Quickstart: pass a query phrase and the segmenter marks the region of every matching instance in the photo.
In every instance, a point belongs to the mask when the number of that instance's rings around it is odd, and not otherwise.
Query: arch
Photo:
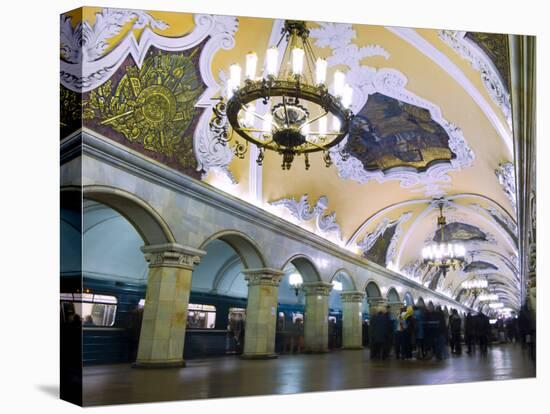
[[[82,193],[83,198],[99,202],[108,206],[116,211],[129,221],[139,234],[146,245],[151,245],[171,243],[176,243],[175,237],[167,224],[160,215],[147,203],[133,194],[126,191],[111,187],[95,185],[83,186]],[[67,189],[67,191],[74,191],[74,189]]]
[[[425,308],[426,306],[426,305],[422,296],[418,297],[416,304],[419,307]]]
[[[284,270],[288,264],[292,264],[296,268],[303,278],[304,282],[317,282],[322,280],[319,272],[311,259],[307,256],[299,254],[288,259],[280,270]]]
[[[427,309],[432,310],[432,312],[435,308],[435,306],[432,300],[429,300],[427,304]]]
[[[376,298],[381,298],[382,294],[380,289],[377,283],[371,280],[367,282],[365,289],[367,298],[369,299]]]
[[[342,269],[337,270],[331,278],[330,280],[331,284],[334,280],[337,280],[341,282],[343,286],[343,291],[348,291],[357,290],[355,282],[353,278],[347,270],[343,268],[340,268]]]
[[[214,240],[220,240],[226,243],[236,251],[246,268],[251,269],[266,268],[266,262],[261,252],[259,247],[255,241],[247,235],[235,230],[225,230],[214,234],[206,239],[198,249],[204,250],[208,244]]]
[[[414,304],[414,299],[411,293],[407,291],[404,296],[404,302],[406,306],[413,306]]]
[[[387,295],[387,299],[389,303],[400,303],[401,301],[398,293],[395,287],[390,287],[388,290]]]

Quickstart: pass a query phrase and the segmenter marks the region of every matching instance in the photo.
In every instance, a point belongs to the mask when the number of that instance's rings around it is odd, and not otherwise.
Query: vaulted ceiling
[[[264,59],[264,51],[278,40],[283,21],[245,17],[217,17],[152,11],[142,12],[87,8],[62,16],[62,86],[66,91],[81,92],[89,114],[84,126],[140,151],[170,166],[283,217],[354,252],[469,304],[474,300],[461,290],[462,281],[476,274],[486,275],[491,287],[508,307],[519,308],[519,286],[512,139],[509,98],[507,36],[442,30],[308,22],[315,54],[328,59],[329,73],[337,69],[347,72],[347,80],[354,90],[352,108],[357,117],[353,120],[351,131],[342,144],[352,155],[346,160],[333,153],[334,165],[326,167],[320,154],[310,156],[311,169],[305,170],[302,159],[297,159],[290,171],[282,171],[279,153],[266,153],[263,166],[257,166],[252,147],[241,160],[228,149],[216,146],[206,126],[217,97],[222,95],[230,63],[244,64],[246,52],[257,51],[260,64]],[[193,100],[195,111],[187,124],[176,124],[175,143],[183,135],[185,139],[166,152],[125,130],[127,126],[114,123],[117,113],[104,114],[94,103],[99,95],[118,92],[118,98],[126,93],[121,78],[135,76],[127,68],[136,65],[141,68],[142,84],[148,73],[143,72],[154,53],[185,51],[199,49],[186,55],[200,77],[193,89],[182,91],[177,101]],[[436,236],[437,200],[443,199],[450,233],[465,244],[472,264],[443,278],[420,263],[421,246]],[[113,74],[79,87],[63,74],[72,73],[71,43],[77,31],[83,32],[85,56],[79,57],[91,67],[111,58]],[[189,40],[209,23],[210,35]],[[361,119],[369,119],[375,131],[367,131]],[[186,59],[174,63],[186,69]]]

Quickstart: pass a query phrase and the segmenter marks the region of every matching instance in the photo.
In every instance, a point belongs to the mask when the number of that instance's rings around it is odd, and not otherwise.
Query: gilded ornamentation
[[[61,139],[78,129],[82,127],[82,95],[78,93],[61,86],[60,89],[60,119]]]
[[[122,78],[116,83],[111,79],[89,93],[83,103],[83,118],[101,126],[106,126],[122,135],[129,141],[141,144],[144,149],[165,155],[170,158],[176,158],[182,166],[192,166],[196,163],[193,158],[191,126],[197,112],[195,104],[204,89],[192,56],[200,49],[194,49],[190,55],[161,53],[150,53],[140,69],[133,65],[128,65]]]

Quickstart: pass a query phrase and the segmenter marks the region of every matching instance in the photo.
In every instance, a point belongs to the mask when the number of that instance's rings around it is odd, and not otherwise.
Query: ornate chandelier
[[[446,241],[444,229],[446,223],[446,219],[443,214],[443,203],[439,203],[439,208],[440,214],[437,220],[438,228],[440,232],[440,236],[439,241],[430,243],[422,249],[422,256],[424,263],[430,267],[437,268],[442,271],[444,278],[449,270],[458,270],[462,266],[466,252],[464,245],[463,244],[450,241]]]
[[[296,156],[303,155],[306,170],[310,168],[309,153],[322,152],[327,167],[332,164],[328,150],[341,142],[348,132],[352,113],[349,108],[352,101],[352,88],[346,83],[345,74],[338,70],[334,72],[332,85],[327,85],[327,61],[316,57],[309,42],[309,31],[304,21],[286,20],[278,44],[266,50],[264,76],[256,77],[258,58],[255,52],[247,53],[244,82],[241,82],[242,67],[237,64],[230,65],[225,99],[221,98],[215,108],[210,127],[219,143],[226,145],[232,140],[233,132],[246,140],[245,144],[236,141],[232,148],[238,158],[244,158],[250,142],[258,147],[257,164],[262,165],[265,150],[277,152],[282,156],[282,170],[288,170]],[[281,58],[278,47],[285,38],[287,43]],[[228,134],[227,121],[231,127],[232,133]],[[347,157],[343,150],[339,150],[343,158]]]
[[[462,283],[462,287],[475,298],[477,299],[480,294],[486,290],[488,286],[488,280],[475,277],[470,279],[466,280]]]

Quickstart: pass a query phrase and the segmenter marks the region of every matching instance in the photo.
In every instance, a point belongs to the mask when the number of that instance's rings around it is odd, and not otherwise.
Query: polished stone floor
[[[306,392],[409,385],[438,384],[535,377],[535,365],[518,345],[507,344],[492,347],[486,357],[464,355],[441,361],[399,361],[395,360],[381,361],[369,360],[369,350],[335,351],[327,354],[295,355],[284,355],[272,360],[242,360],[237,357],[226,357],[187,361],[187,367],[180,369],[161,369],[147,370],[133,369],[128,365],[91,366],[84,369],[84,405],[94,405],[244,396],[272,394],[286,394]]]

